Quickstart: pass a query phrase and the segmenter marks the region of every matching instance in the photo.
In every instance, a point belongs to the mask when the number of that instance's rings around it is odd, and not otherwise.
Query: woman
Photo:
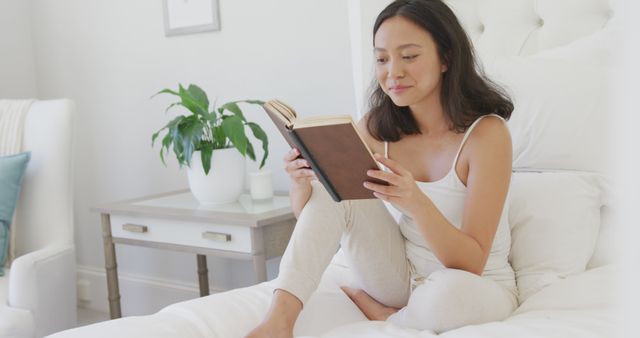
[[[517,307],[514,273],[507,260],[510,246],[510,237],[505,208],[511,172],[511,139],[504,120],[509,118],[514,106],[490,81],[482,77],[476,68],[471,44],[452,11],[439,0],[399,0],[392,3],[379,14],[374,26],[374,48],[377,84],[371,98],[371,109],[357,126],[378,160],[387,170],[370,170],[367,175],[389,182],[389,187],[366,182],[364,186],[373,191],[377,199],[333,202],[306,163],[295,149],[285,156],[285,168],[292,178],[291,197],[293,209],[299,221],[282,260],[272,303],[266,318],[249,336],[254,337],[291,337],[295,321],[304,304],[317,287],[321,276],[340,244],[355,275],[357,288],[342,288],[369,319],[390,321],[403,326],[440,332],[466,325],[504,319]],[[388,202],[403,213],[399,224],[390,216],[382,201]]]

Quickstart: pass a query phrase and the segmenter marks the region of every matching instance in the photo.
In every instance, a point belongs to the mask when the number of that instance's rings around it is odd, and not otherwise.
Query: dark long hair
[[[508,120],[513,110],[513,103],[500,87],[484,76],[475,58],[474,50],[468,37],[451,9],[440,0],[396,0],[385,8],[376,19],[373,30],[374,37],[382,23],[391,17],[400,16],[413,22],[431,34],[436,44],[439,57],[447,66],[447,71],[443,73],[441,92],[441,100],[444,112],[450,124],[450,130],[463,133],[480,116],[494,113]],[[370,108],[367,123],[367,129],[374,138],[383,141],[398,141],[403,135],[420,134],[419,128],[408,107],[396,106],[374,78],[369,104]]]

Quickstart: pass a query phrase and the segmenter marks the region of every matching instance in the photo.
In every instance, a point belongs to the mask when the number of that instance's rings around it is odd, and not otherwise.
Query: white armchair
[[[33,152],[23,180],[22,191],[16,209],[16,219],[12,227],[15,231],[15,259],[4,277],[0,277],[0,338],[40,337],[75,326],[77,317],[76,302],[76,281],[73,229],[72,169],[71,149],[73,102],[69,100],[34,101],[26,117],[23,141],[23,150]]]

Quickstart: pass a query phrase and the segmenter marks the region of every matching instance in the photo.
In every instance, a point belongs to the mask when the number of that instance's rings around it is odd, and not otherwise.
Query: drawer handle
[[[231,235],[229,234],[215,232],[207,231],[202,233],[202,238],[207,239],[208,239],[220,242],[230,242],[231,240]]]
[[[148,229],[146,225],[128,224],[124,224],[122,227],[123,230],[126,231],[138,233],[145,233],[149,230]]]

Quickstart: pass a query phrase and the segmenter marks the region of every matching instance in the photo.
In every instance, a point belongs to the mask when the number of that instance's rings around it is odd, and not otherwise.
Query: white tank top
[[[467,187],[462,183],[455,170],[459,155],[468,137],[479,121],[486,116],[495,116],[504,121],[499,115],[491,114],[482,116],[475,121],[467,130],[457,152],[450,170],[442,179],[432,182],[426,182],[416,181],[418,186],[433,202],[438,209],[451,224],[457,228],[461,229]],[[488,259],[482,275],[493,279],[514,292],[516,288],[514,272],[508,261],[511,242],[510,231],[507,215],[508,215],[509,198],[507,197]],[[417,226],[409,216],[402,214],[399,223],[400,229],[405,238],[405,244],[407,257],[412,265],[413,283],[419,282],[433,272],[445,268],[430,249],[427,243],[418,230]],[[389,158],[387,141],[385,144],[385,158]]]

